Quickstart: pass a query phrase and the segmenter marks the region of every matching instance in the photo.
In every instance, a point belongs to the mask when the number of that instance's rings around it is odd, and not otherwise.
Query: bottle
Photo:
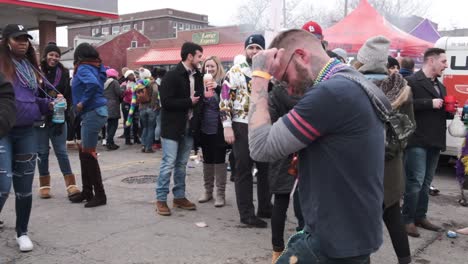
[[[52,120],[53,123],[61,124],[65,122],[65,111],[67,107],[67,104],[65,99],[62,94],[58,94],[56,99],[54,101],[54,110]]]

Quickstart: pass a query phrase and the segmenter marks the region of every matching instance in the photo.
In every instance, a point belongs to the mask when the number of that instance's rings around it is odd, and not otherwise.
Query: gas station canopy
[[[94,1],[84,0],[0,0],[0,28],[7,24],[12,23],[22,24],[30,30],[39,29],[39,21],[55,21],[57,26],[61,26],[98,20],[103,18],[114,19],[118,18],[118,7],[117,0]]]

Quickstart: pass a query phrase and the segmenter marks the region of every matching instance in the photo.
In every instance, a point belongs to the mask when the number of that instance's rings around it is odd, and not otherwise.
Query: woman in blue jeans
[[[144,153],[153,153],[152,145],[154,141],[157,116],[157,111],[159,111],[158,86],[153,80],[147,79],[145,80],[140,80],[136,87],[137,98],[141,98],[139,94],[147,93],[149,101],[139,103],[140,121],[142,128],[142,142],[143,146],[141,151]],[[148,80],[148,84],[145,86],[143,82]]]
[[[96,49],[88,43],[82,43],[75,49],[74,58],[75,69],[72,84],[72,91],[73,105],[77,114],[81,116],[81,144],[79,147],[79,153],[83,188],[80,195],[72,199],[72,202],[78,203],[86,200],[85,208],[96,207],[96,206],[105,205],[107,201],[102,181],[101,173],[97,157],[96,148],[98,140],[98,134],[108,119],[107,101],[103,94],[104,90],[104,84],[106,80],[106,70],[103,65]]]
[[[16,121],[14,127],[7,133],[0,135],[0,211],[2,211],[9,194],[12,183],[15,191],[16,233],[16,240],[20,250],[24,252],[33,250],[33,244],[28,235],[28,227],[32,204],[32,188],[37,154],[37,150],[33,126],[36,121],[41,119],[41,115],[48,114],[53,106],[51,100],[38,97],[40,77],[35,51],[30,42],[31,37],[24,26],[15,24],[10,24],[3,28],[3,38],[0,44],[0,71],[13,85],[15,95],[16,115]]]
[[[67,122],[59,124],[52,122],[52,115],[45,116],[45,125],[35,129],[37,139],[38,153],[38,165],[40,186],[39,193],[40,198],[46,199],[51,198],[50,189],[51,178],[49,170],[49,148],[50,150],[49,139],[52,144],[61,171],[64,178],[67,193],[69,199],[80,194],[80,191],[76,185],[75,176],[72,171],[69,159],[66,145],[67,133]],[[64,116],[68,116],[68,109],[71,104],[71,97],[70,80],[68,70],[60,62],[61,52],[55,43],[49,43],[46,47],[43,53],[43,57],[41,61],[41,69],[48,81],[54,87],[46,88],[45,92],[48,94],[41,93],[41,97],[49,97],[56,98],[59,93],[63,95],[67,103],[67,109]]]

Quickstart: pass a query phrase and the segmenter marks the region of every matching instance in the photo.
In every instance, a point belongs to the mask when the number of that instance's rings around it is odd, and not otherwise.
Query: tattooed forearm
[[[268,81],[264,79],[260,78],[254,78],[252,81],[252,91],[250,99],[249,116],[249,126],[252,130],[252,128],[256,128],[262,125],[271,123],[270,115],[268,110]]]

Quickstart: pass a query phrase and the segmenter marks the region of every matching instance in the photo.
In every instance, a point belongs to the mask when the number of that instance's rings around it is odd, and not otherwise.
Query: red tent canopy
[[[367,39],[375,36],[382,35],[388,38],[391,42],[390,48],[396,51],[400,51],[402,56],[417,57],[421,57],[424,52],[427,48],[433,47],[433,44],[415,37],[397,28],[390,23],[381,15],[365,0],[361,0],[359,6],[352,12],[338,23],[331,27],[325,30],[324,35],[325,40],[328,41],[330,49],[338,48],[342,48],[351,54],[356,54]]]

